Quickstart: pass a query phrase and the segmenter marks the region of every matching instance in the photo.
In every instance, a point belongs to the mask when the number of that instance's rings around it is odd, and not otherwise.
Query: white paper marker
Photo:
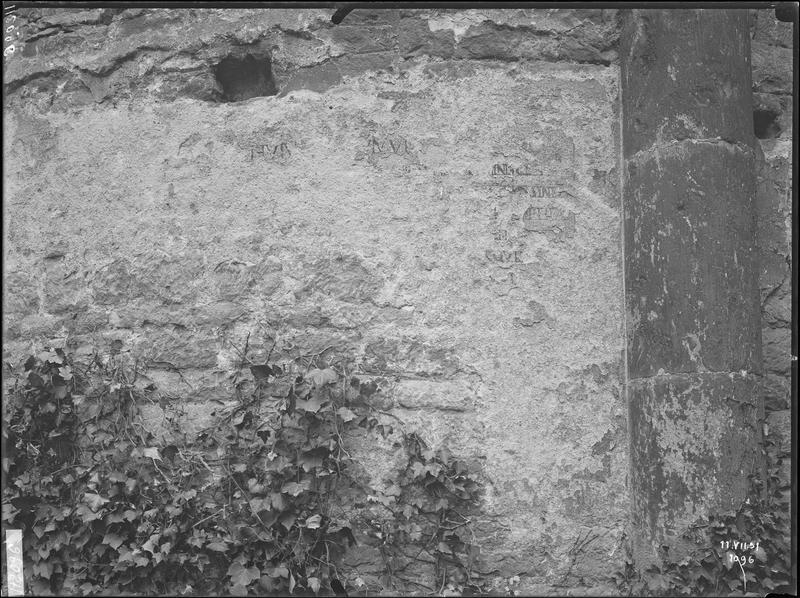
[[[22,557],[22,535],[21,530],[6,530],[6,575],[8,591],[8,596],[24,596],[23,560]]]

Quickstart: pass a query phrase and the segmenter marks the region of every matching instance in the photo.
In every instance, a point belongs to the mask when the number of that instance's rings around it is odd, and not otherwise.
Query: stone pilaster
[[[621,44],[624,187],[624,226],[629,424],[631,437],[631,483],[634,527],[651,546],[677,545],[681,533],[695,518],[737,507],[746,496],[749,475],[761,466],[760,423],[764,411],[759,389],[761,369],[760,311],[755,242],[755,166],[748,15],[746,10],[635,10],[626,14]]]

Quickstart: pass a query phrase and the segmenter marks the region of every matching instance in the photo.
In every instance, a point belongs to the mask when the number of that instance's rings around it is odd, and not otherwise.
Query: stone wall
[[[276,10],[20,9],[21,49],[6,61],[3,361],[14,361],[47,343],[64,344],[80,358],[94,350],[123,352],[141,360],[159,403],[147,410],[152,432],[163,435],[163,415],[179,410],[187,435],[207,424],[212,411],[233,397],[228,378],[247,343],[250,360],[273,359],[293,369],[329,365],[378,383],[377,405],[429,439],[478,464],[486,491],[476,539],[483,549],[482,569],[501,580],[520,575],[522,592],[599,591],[607,575],[624,565],[623,537],[630,516],[628,432],[626,423],[619,155],[619,15],[612,9],[354,10],[336,25],[332,9]],[[773,9],[753,11],[752,56],[756,132],[763,155],[757,196],[767,423],[789,453],[791,111],[791,24],[776,22]],[[377,487],[394,475],[392,437],[383,445],[356,442],[353,449]],[[380,566],[374,551],[361,550],[352,564],[363,575]]]
[[[12,360],[54,338],[80,355],[97,349],[128,352],[147,365],[145,382],[156,385],[165,410],[179,402],[187,433],[207,423],[210,412],[233,397],[228,378],[247,340],[251,360],[276,359],[287,367],[342,366],[382,386],[380,405],[436,446],[443,445],[478,464],[485,489],[483,514],[475,525],[487,573],[506,578],[518,575],[529,592],[560,586],[594,587],[621,564],[628,503],[625,481],[628,464],[621,361],[622,327],[615,13],[601,10],[354,10],[339,26],[331,23],[332,10],[30,10],[25,48],[7,64],[5,358]],[[395,453],[390,438],[384,447],[353,446],[377,486],[392,478]],[[160,434],[161,407],[150,407],[151,430]],[[363,570],[376,566],[377,554],[357,555]]]
[[[784,479],[787,486],[790,482],[791,450],[790,372],[791,360],[792,277],[791,246],[793,102],[793,26],[791,22],[782,22],[777,19],[774,10],[753,10],[751,36],[755,130],[763,153],[758,176],[758,190],[756,198],[758,226],[757,237],[759,247],[765,404],[768,436],[772,436],[779,445],[779,453],[784,459]]]

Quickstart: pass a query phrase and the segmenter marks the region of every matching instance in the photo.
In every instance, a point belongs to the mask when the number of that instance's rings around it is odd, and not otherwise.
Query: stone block
[[[446,58],[453,55],[455,44],[453,32],[444,30],[432,31],[426,19],[404,18],[398,24],[396,30],[398,51],[401,56],[408,57],[421,54]]]
[[[400,372],[425,377],[450,377],[460,369],[459,359],[453,350],[430,343],[408,338],[382,338],[368,340],[364,346],[363,361],[363,368],[367,373],[378,374]]]
[[[3,279],[3,308],[4,316],[15,314],[25,314],[38,311],[40,300],[35,278],[32,276],[32,272],[27,272],[22,270],[16,271],[8,269],[4,274]]]
[[[323,93],[342,82],[342,77],[337,66],[329,62],[322,65],[305,68],[297,71],[291,75],[285,84],[281,86],[281,95],[284,95],[292,91],[300,89],[304,89],[320,93]]]
[[[476,398],[474,392],[462,382],[415,380],[405,380],[397,384],[392,390],[390,395],[398,408],[417,411],[426,411],[433,412],[440,411],[463,412],[472,412],[476,407]]]
[[[342,24],[333,28],[329,34],[331,43],[341,49],[341,53],[355,54],[375,52],[389,51],[394,49],[394,30],[391,26],[383,25],[358,25]]]
[[[769,436],[779,444],[778,455],[783,456],[790,456],[792,447],[792,440],[791,427],[792,415],[790,410],[784,410],[768,412],[765,419],[769,429]]]
[[[625,188],[626,299],[629,312],[629,365],[631,378],[655,375],[660,370],[669,373],[700,371],[761,371],[759,300],[756,266],[757,253],[752,243],[755,231],[753,208],[753,158],[749,154],[723,144],[688,141],[628,163],[630,183]]]
[[[281,282],[280,275],[275,272],[268,262],[254,262],[231,259],[217,264],[210,275],[210,286],[214,289],[216,297],[219,301],[234,302],[244,300],[247,296],[260,290],[268,297],[280,287]]]
[[[650,378],[630,381],[629,390],[629,424],[631,431],[631,483],[634,500],[634,522],[657,547],[662,543],[677,545],[681,534],[697,518],[738,508],[748,492],[748,474],[758,471],[759,456],[757,423],[763,415],[763,405],[759,396],[759,383],[755,377],[748,375],[717,373],[656,375]]]
[[[790,408],[790,379],[782,373],[776,374],[767,371],[764,376],[763,389],[765,404],[765,410],[768,412],[784,410]]]
[[[685,139],[723,139],[731,143],[753,144],[753,122],[750,80],[740,75],[751,71],[748,58],[750,43],[746,11],[706,11],[693,9],[661,10],[634,10],[625,23],[622,39],[626,45],[622,50],[623,113],[629,115],[623,122],[623,148],[626,156],[631,156],[656,144],[662,145]]]
[[[396,56],[395,52],[376,52],[365,54],[347,54],[337,57],[332,60],[342,77],[357,77],[365,73],[372,72],[386,72],[392,69],[393,62]]]
[[[753,42],[763,44],[788,48],[792,48],[793,44],[793,28],[791,23],[779,21],[776,17],[774,8],[765,8],[752,11],[753,17],[752,38]]]
[[[68,28],[74,27],[80,25],[87,25],[108,24],[113,16],[113,11],[108,9],[80,10],[68,9],[64,9],[52,14],[45,15],[40,19],[39,26],[49,27]]]
[[[72,314],[86,310],[92,299],[91,292],[84,277],[80,272],[81,264],[71,260],[67,262],[64,258],[44,259],[44,298],[43,306],[45,310],[53,314],[61,314],[68,312]]]
[[[338,255],[334,257],[320,259],[305,265],[303,272],[305,283],[302,289],[296,293],[298,300],[316,294],[327,296],[340,301],[355,303],[369,302],[375,300],[383,282],[379,274],[365,266],[363,260],[357,256]]]
[[[764,368],[771,373],[785,376],[789,376],[791,365],[791,329],[787,328],[764,328],[762,332],[763,352]]]
[[[793,75],[792,64],[793,50],[761,42],[753,41],[751,47],[752,72],[753,90],[760,93],[791,94],[793,87]]]
[[[170,364],[179,369],[188,368],[192,369],[210,367],[217,365],[218,343],[216,336],[206,331],[191,332],[181,328],[164,327],[149,329],[143,334],[137,336],[133,342],[132,350],[138,356],[150,362]]]
[[[786,283],[777,289],[770,295],[762,305],[762,316],[763,324],[769,327],[774,328],[790,327],[792,319],[792,295],[791,288],[786,288],[789,284],[788,278]]]

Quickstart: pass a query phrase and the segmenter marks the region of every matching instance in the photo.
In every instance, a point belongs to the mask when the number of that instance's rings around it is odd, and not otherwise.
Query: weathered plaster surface
[[[621,377],[622,319],[616,127],[617,75],[612,67],[615,25],[606,11],[512,11],[495,21],[472,11],[354,11],[340,27],[328,24],[330,10],[300,11],[198,11],[186,18],[167,11],[51,13],[53,45],[44,28],[7,75],[11,110],[6,112],[6,356],[12,358],[51,338],[64,338],[78,353],[115,344],[148,362],[147,376],[165,395],[186,401],[186,431],[204,425],[214,402],[231,398],[227,378],[249,333],[252,360],[271,356],[299,368],[315,355],[318,363],[347,364],[357,376],[380,382],[379,404],[437,446],[443,444],[477,464],[486,489],[481,519],[475,523],[486,571],[505,577],[521,574],[531,589],[598,584],[623,558],[620,542],[628,514],[626,426]],[[277,95],[220,104],[212,67],[216,60],[246,52],[269,53]],[[394,475],[391,437],[385,444],[353,447],[377,486]],[[70,29],[90,43],[66,47]],[[585,548],[576,550],[578,539],[595,536]]]

